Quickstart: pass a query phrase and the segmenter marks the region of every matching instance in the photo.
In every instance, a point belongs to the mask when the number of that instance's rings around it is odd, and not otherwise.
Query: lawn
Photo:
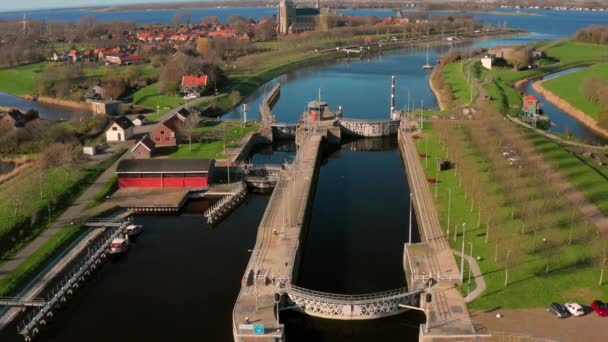
[[[236,143],[246,135],[251,132],[257,131],[260,126],[258,122],[249,122],[247,127],[241,129],[240,122],[236,121],[206,121],[200,127],[196,128],[193,136],[210,137],[224,137],[220,141],[206,142],[202,142],[205,138],[193,138],[192,146],[186,142],[179,145],[177,149],[171,148],[159,149],[158,154],[167,156],[172,159],[210,158],[217,159],[223,159],[227,157],[224,151],[224,145],[228,148],[234,147]]]
[[[148,120],[154,121],[174,108],[184,104],[185,102],[183,98],[175,96],[163,95],[159,94],[158,89],[158,83],[154,83],[137,91],[134,95],[133,100],[134,104],[141,105],[156,110],[155,113],[148,116]]]
[[[575,72],[548,80],[543,83],[544,87],[588,115],[596,119],[600,109],[600,105],[597,103],[590,103],[585,97],[581,89],[581,86],[584,80],[593,76],[596,76],[604,81],[608,82],[608,63],[601,63]]]
[[[47,64],[47,62],[32,64],[9,69],[0,70],[0,91],[16,95],[24,95],[33,94],[36,90],[37,86],[37,82],[39,75]]]
[[[9,256],[15,253],[47,227],[84,191],[121,155],[126,151],[124,149],[116,152],[98,165],[71,166],[67,168],[58,167],[48,170],[42,170],[37,166],[31,167],[7,182],[0,186],[0,220],[3,224],[0,228],[0,258]],[[71,170],[68,178],[67,170]]]
[[[64,227],[54,235],[49,238],[39,249],[26,259],[15,269],[11,272],[5,275],[0,281],[0,297],[10,295],[25,281],[31,277],[53,256],[64,246],[81,232],[81,227],[76,225]]]
[[[522,98],[518,91],[505,82],[501,77],[495,77],[484,86],[488,94],[491,98],[490,102],[494,107],[498,109],[503,113],[518,116],[521,112],[522,102]]]
[[[468,76],[466,72],[468,66],[465,65],[463,70],[460,63],[453,63],[445,66],[443,72],[443,78],[450,88],[454,99],[459,103],[464,104],[469,104],[477,98],[478,94],[477,90],[468,79]],[[474,78],[474,75],[470,76]]]
[[[538,252],[531,252],[532,234],[521,235],[518,239],[523,246],[512,248],[519,248],[521,252],[517,257],[517,263],[509,268],[509,285],[504,287],[505,273],[504,265],[501,261],[509,241],[495,240],[493,236],[512,234],[518,234],[522,223],[520,217],[510,218],[511,207],[500,201],[501,205],[493,209],[494,215],[508,217],[504,222],[492,224],[502,230],[490,231],[490,241],[486,242],[486,221],[482,210],[481,225],[478,224],[479,211],[475,202],[471,207],[471,194],[464,190],[465,186],[458,178],[458,164],[455,169],[440,172],[436,202],[438,206],[438,213],[446,234],[448,203],[451,203],[449,241],[453,249],[460,250],[462,243],[462,224],[466,223],[465,253],[469,253],[470,241],[473,245],[473,255],[482,257],[479,262],[487,287],[483,294],[468,306],[473,309],[545,307],[550,302],[576,301],[589,304],[592,299],[608,296],[608,285],[598,286],[600,268],[591,263],[589,248],[581,242],[570,245],[558,245],[557,249],[552,251],[551,258],[539,247]],[[465,170],[472,173],[472,177],[487,186],[482,192],[482,196],[502,197],[504,187],[497,183],[474,148],[469,148],[464,155],[478,167]],[[433,161],[436,156],[446,158],[446,151],[440,142],[435,128],[429,124],[425,124],[425,133],[429,135],[428,153]],[[431,162],[425,170],[427,177],[435,178],[436,170],[435,163]],[[554,229],[561,240],[568,234],[568,229]],[[424,138],[417,142],[421,154],[426,152]],[[494,261],[496,246],[500,246],[498,263]],[[551,260],[551,272],[545,273],[547,260]],[[456,147],[450,145],[449,151],[453,159]],[[458,227],[457,237],[454,241],[454,226]],[[429,184],[432,194],[435,190],[435,184]],[[461,291],[466,295],[466,286],[460,286]],[[455,128],[453,134],[459,134]],[[514,188],[509,191],[519,191]]]
[[[549,161],[563,173],[575,187],[585,195],[604,215],[608,215],[608,171],[607,166],[594,165],[591,161],[584,158],[572,152],[567,150],[562,146],[530,130],[526,130],[525,132],[529,140],[533,142],[537,151],[541,152],[544,158]]]

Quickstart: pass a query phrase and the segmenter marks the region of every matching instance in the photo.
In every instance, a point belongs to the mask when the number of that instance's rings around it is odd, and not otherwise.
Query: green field
[[[608,63],[600,63],[575,72],[548,80],[542,83],[544,87],[588,115],[596,119],[600,110],[600,105],[597,103],[592,103],[588,102],[581,90],[581,86],[584,80],[593,76],[596,76],[604,81],[608,82]]]
[[[492,105],[503,113],[508,114],[515,115],[515,116],[521,113],[522,102],[522,98],[518,91],[505,82],[501,77],[496,77],[489,81],[484,87],[491,99],[490,101]]]
[[[607,166],[594,165],[592,160],[587,159],[567,150],[562,146],[532,131],[525,131],[529,140],[534,143],[537,151],[541,152],[544,158],[549,161],[563,173],[575,187],[585,195],[604,215],[608,215],[608,170]]]
[[[68,226],[63,228],[58,232],[52,236],[33,254],[26,259],[15,269],[11,272],[5,275],[0,281],[0,297],[10,295],[25,281],[31,277],[54,255],[68,242],[70,241],[81,232],[80,226]]]
[[[471,104],[477,97],[479,95],[477,90],[468,80],[467,70],[468,66],[464,65],[464,72],[461,68],[461,64],[459,62],[446,65],[443,71],[443,78],[450,88],[454,99],[461,104]],[[473,74],[471,77],[475,77]]]
[[[48,63],[44,62],[45,63],[40,63],[27,65],[9,69],[0,70],[0,91],[16,95],[24,95],[33,94],[37,86],[37,82],[40,74],[46,65]]]
[[[134,95],[132,103],[154,109],[156,112],[146,117],[149,121],[154,121],[156,120],[174,108],[184,104],[185,102],[183,98],[175,96],[161,95],[158,91],[158,83],[154,83],[139,90]]]
[[[509,285],[504,287],[505,269],[503,264],[494,262],[496,244],[499,248],[499,263],[504,256],[504,247],[509,241],[494,241],[493,235],[518,234],[522,223],[518,217],[510,219],[511,207],[504,203],[493,210],[498,217],[508,217],[501,223],[492,223],[503,231],[499,232],[490,231],[490,240],[487,244],[485,235],[486,229],[484,215],[482,213],[482,225],[478,226],[478,210],[476,204],[471,211],[470,193],[465,197],[465,185],[460,182],[456,169],[439,172],[438,195],[436,201],[440,220],[445,230],[447,220],[449,189],[451,190],[451,212],[449,241],[453,249],[461,250],[462,242],[462,223],[466,223],[465,253],[469,253],[469,242],[473,242],[473,255],[482,257],[479,263],[488,289],[477,299],[468,305],[473,309],[545,307],[550,302],[577,301],[588,305],[593,299],[608,296],[608,287],[605,281],[603,286],[598,286],[600,268],[590,262],[589,247],[583,244],[559,245],[558,250],[551,250],[551,257],[540,250],[535,253],[530,251],[532,244],[532,234],[527,234],[522,238],[526,245],[519,247],[521,253],[509,270]],[[484,189],[481,196],[500,198],[503,194],[501,186],[495,182],[487,170],[485,163],[473,149],[469,149],[465,154],[477,167],[466,170],[488,187]],[[446,153],[439,141],[435,129],[425,125],[425,131],[430,135],[429,154],[432,159],[436,157],[446,157]],[[569,230],[561,228],[556,230],[550,239],[563,239]],[[436,173],[435,163],[429,163],[429,167],[424,170],[428,178],[434,178]],[[417,142],[421,154],[427,150],[423,139]],[[547,260],[551,260],[551,272],[545,273]],[[459,227],[457,240],[453,240],[455,224]],[[432,194],[435,190],[435,184],[429,184]],[[460,286],[461,291],[466,295],[466,286]],[[450,148],[450,153],[454,153],[454,149]]]

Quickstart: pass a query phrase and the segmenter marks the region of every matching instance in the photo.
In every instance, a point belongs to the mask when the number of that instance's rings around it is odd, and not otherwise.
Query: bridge
[[[408,291],[406,287],[393,290],[368,294],[351,295],[335,294],[305,289],[291,284],[288,284],[280,291],[288,296],[289,309],[294,309],[315,317],[342,320],[363,320],[381,318],[399,314],[407,310],[399,305],[409,305],[413,306],[418,304],[420,290]]]
[[[370,120],[346,118],[340,118],[340,125],[342,133],[346,136],[361,137],[375,137],[396,136],[400,125],[400,120]]]

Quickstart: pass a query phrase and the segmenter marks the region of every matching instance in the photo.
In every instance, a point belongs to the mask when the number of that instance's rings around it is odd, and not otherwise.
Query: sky
[[[94,6],[100,6],[121,5],[130,4],[153,3],[162,3],[191,2],[196,0],[24,0],[20,1],[4,0],[0,0],[0,12],[16,11],[21,10],[49,9],[56,8],[64,8],[68,7],[72,8],[76,7],[85,6],[89,7]],[[204,0],[197,0],[200,1],[206,1]]]

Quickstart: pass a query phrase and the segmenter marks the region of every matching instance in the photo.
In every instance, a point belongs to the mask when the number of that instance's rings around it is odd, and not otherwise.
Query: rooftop
[[[208,173],[214,163],[214,159],[182,159],[178,160],[162,159],[124,159],[119,162],[116,171],[118,173],[196,173]]]

